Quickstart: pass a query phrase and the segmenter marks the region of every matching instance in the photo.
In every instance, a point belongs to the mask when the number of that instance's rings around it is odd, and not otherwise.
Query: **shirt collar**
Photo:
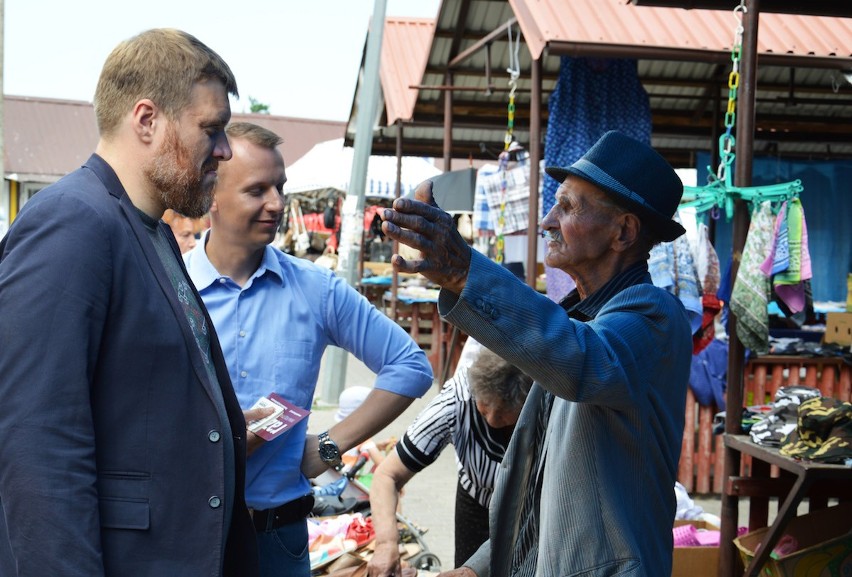
[[[202,233],[200,241],[185,257],[185,263],[190,276],[197,289],[201,291],[221,279],[226,277],[218,272],[209,259],[206,253],[205,248],[209,233],[209,229]],[[268,272],[277,277],[279,282],[283,285],[284,277],[280,261],[276,258],[275,251],[271,245],[267,245],[264,250],[263,258],[260,265],[246,285],[247,287],[255,280]]]
[[[586,321],[595,318],[603,306],[613,297],[620,292],[631,286],[644,283],[650,283],[651,280],[646,261],[642,261],[632,265],[611,279],[595,292],[581,300],[579,293],[576,289],[569,293],[560,303],[571,317]]]

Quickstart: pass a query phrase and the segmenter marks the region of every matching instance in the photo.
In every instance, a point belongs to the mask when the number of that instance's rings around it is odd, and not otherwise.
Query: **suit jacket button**
[[[221,500],[218,496],[213,496],[209,498],[208,503],[211,508],[217,508],[221,506]]]
[[[219,432],[215,430],[211,430],[208,434],[208,439],[210,442],[215,443],[219,441],[220,439],[220,434]]]

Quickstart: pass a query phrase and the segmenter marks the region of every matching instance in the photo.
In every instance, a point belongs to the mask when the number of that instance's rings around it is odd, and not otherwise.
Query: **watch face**
[[[331,463],[337,462],[340,458],[339,450],[335,443],[329,439],[325,438],[319,445],[319,453],[320,457],[324,462]]]

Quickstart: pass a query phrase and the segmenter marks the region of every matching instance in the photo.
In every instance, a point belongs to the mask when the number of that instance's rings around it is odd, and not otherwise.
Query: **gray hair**
[[[509,408],[518,408],[523,405],[533,381],[533,379],[495,353],[484,347],[468,370],[468,379],[473,397],[492,400],[499,400]]]

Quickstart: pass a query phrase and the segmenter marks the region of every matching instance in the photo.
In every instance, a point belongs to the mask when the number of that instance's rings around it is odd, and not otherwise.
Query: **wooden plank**
[[[696,492],[700,494],[706,494],[710,492],[710,469],[711,453],[713,442],[712,425],[713,413],[711,407],[700,406],[698,416],[699,416],[698,427],[698,448],[696,452]]]
[[[694,489],[694,451],[696,428],[695,419],[696,401],[692,390],[688,387],[686,399],[684,429],[682,439],[681,457],[678,466],[678,480],[684,487],[688,493],[692,493]]]

